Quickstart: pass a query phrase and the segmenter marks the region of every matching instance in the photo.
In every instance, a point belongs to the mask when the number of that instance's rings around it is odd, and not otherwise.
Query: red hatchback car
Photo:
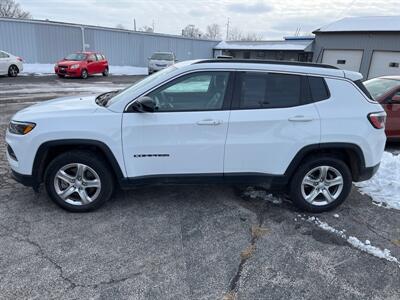
[[[389,140],[395,140],[400,141],[400,76],[385,76],[368,80],[363,83],[369,92],[370,92],[371,96],[383,106],[387,114],[386,130],[386,134]]]
[[[77,52],[79,53],[74,53],[67,56],[63,59],[59,61],[55,64],[55,72],[59,77],[63,77],[67,76],[72,77],[80,77],[86,79],[90,75],[101,73],[104,76],[108,76],[109,70],[108,62],[104,55],[94,52]]]

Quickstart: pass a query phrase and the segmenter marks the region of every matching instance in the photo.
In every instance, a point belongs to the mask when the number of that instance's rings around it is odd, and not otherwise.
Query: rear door
[[[319,143],[320,139],[320,119],[314,104],[310,100],[307,76],[260,72],[238,72],[236,87],[230,119],[225,154],[224,171],[226,175],[235,174],[260,174],[283,175],[293,158],[304,146]]]

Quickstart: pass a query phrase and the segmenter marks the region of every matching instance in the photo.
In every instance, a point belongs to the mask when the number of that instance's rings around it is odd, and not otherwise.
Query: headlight
[[[73,64],[75,65],[71,65],[70,68],[72,69],[76,69],[80,67],[80,65],[78,64]]]
[[[37,124],[29,122],[25,122],[11,121],[9,124],[9,132],[14,134],[23,135],[27,134],[33,130]]]

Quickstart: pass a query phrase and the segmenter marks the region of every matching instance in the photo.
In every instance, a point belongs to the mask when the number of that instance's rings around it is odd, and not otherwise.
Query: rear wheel
[[[45,174],[45,183],[47,192],[53,201],[58,205],[67,210],[75,212],[84,212],[93,210],[99,207],[111,197],[114,186],[113,175],[107,170],[109,169],[98,156],[89,152],[75,151],[62,154],[55,158],[49,165]]]
[[[19,71],[18,67],[15,65],[11,65],[8,70],[8,76],[11,77],[16,77],[18,75]]]
[[[83,69],[81,73],[81,78],[83,79],[87,79],[88,77],[88,73],[86,69]]]
[[[101,74],[106,77],[109,75],[109,71],[108,67],[106,68],[105,68],[104,72]]]
[[[328,157],[317,157],[305,161],[298,169],[294,175],[290,185],[290,196],[295,205],[304,210],[317,213],[330,210],[341,204],[348,196],[351,190],[352,183],[352,179],[350,171],[348,167],[342,160]]]

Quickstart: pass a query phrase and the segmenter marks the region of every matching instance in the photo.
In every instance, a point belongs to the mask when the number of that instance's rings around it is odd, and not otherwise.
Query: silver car
[[[148,70],[149,74],[153,74],[152,73],[163,69],[168,67],[172,65],[176,62],[176,59],[174,53],[170,52],[154,52],[152,56],[147,59],[149,59],[148,66]]]

